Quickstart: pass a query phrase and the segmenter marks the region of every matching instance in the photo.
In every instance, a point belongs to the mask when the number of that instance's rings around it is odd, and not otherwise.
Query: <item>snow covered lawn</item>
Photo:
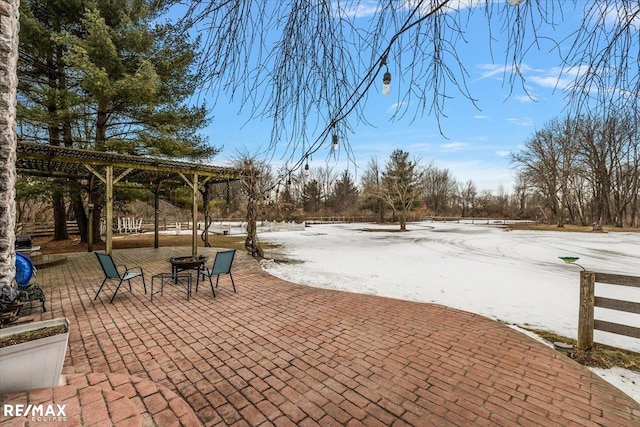
[[[514,325],[546,330],[575,338],[577,333],[580,266],[564,264],[558,257],[575,256],[581,258],[576,262],[588,270],[640,276],[640,233],[585,233],[529,231],[507,231],[501,227],[464,223],[421,222],[408,225],[409,232],[399,233],[396,226],[381,226],[369,224],[314,225],[301,232],[261,233],[260,240],[283,245],[276,252],[294,262],[282,263],[263,261],[263,269],[271,274],[293,282],[307,285],[416,301],[437,303],[479,314]],[[624,369],[596,372],[640,402],[640,376]],[[596,284],[596,294],[640,303],[640,289],[626,287]],[[640,340],[596,331],[595,341],[640,352]],[[596,318],[640,327],[640,316],[596,308]]]

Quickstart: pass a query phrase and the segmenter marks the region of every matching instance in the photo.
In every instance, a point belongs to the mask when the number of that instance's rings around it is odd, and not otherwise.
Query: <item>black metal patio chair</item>
[[[145,294],[147,293],[146,284],[143,271],[141,267],[136,267],[128,268],[123,265],[125,270],[124,273],[120,273],[111,255],[106,253],[102,253],[96,252],[96,255],[99,261],[105,275],[104,279],[94,298],[96,300],[107,280],[118,280],[119,282],[110,301],[112,303],[120,287],[125,280],[128,281],[130,291],[132,290],[131,285],[131,279],[141,276],[144,287]]]
[[[233,287],[233,291],[236,292],[235,284],[231,273],[231,269],[236,250],[234,249],[217,252],[211,269],[205,267],[200,270],[203,279],[208,276],[213,294],[215,298],[215,292],[211,277],[216,275],[216,288],[218,285],[219,279],[221,275],[229,275]],[[196,293],[198,289],[198,284],[196,284]]]

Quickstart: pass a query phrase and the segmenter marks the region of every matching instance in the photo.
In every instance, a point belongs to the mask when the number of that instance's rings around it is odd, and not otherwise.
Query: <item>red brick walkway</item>
[[[71,387],[83,387],[90,377],[98,385],[112,381],[156,383],[164,399],[149,400],[134,386],[119,389],[139,409],[141,425],[198,425],[178,402],[185,400],[203,425],[267,426],[348,425],[482,426],[487,425],[640,426],[640,405],[580,365],[557,352],[501,324],[476,315],[440,306],[299,286],[268,276],[249,257],[239,253],[233,271],[239,293],[234,294],[225,276],[214,300],[207,280],[187,302],[185,288],[169,287],[152,302],[135,281],[133,293],[121,290],[112,305],[108,303],[113,287],[94,302],[93,297],[103,276],[94,254],[69,254],[67,263],[40,270],[37,279],[47,295],[48,318],[66,316],[72,324],[65,369]],[[188,247],[114,251],[116,263],[144,267],[150,287],[150,275],[169,270],[168,257],[188,254]],[[172,419],[157,416],[169,408],[175,413]],[[200,254],[212,255],[216,250],[200,248]],[[98,373],[121,374],[111,378]]]

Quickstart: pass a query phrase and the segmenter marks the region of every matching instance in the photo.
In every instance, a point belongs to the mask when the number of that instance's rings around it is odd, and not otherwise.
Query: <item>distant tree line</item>
[[[631,115],[619,114],[605,117],[553,118],[525,141],[521,150],[512,154],[512,162],[516,172],[516,181],[511,191],[501,186],[493,190],[479,190],[472,180],[459,182],[448,169],[409,158],[409,152],[395,150],[384,165],[375,158],[369,160],[357,184],[349,170],[337,174],[328,166],[303,171],[276,184],[274,174],[270,174],[265,187],[274,189],[264,195],[261,213],[265,219],[293,220],[306,217],[339,215],[375,218],[380,222],[397,221],[404,230],[408,218],[418,219],[430,216],[529,219],[562,227],[567,223],[588,226],[640,227],[640,182],[639,129]]]
[[[285,165],[278,170],[267,163],[253,160],[257,179],[250,195],[242,182],[212,185],[208,199],[208,206],[198,208],[217,218],[245,218],[248,207],[254,211],[257,220],[300,221],[308,217],[337,216],[366,218],[380,222],[397,222],[404,231],[407,221],[431,217],[459,217],[529,219],[562,227],[566,223],[582,225],[629,227],[639,227],[639,208],[640,160],[638,156],[638,130],[632,125],[634,121],[621,116],[601,118],[552,119],[525,141],[521,150],[512,154],[513,165],[517,172],[515,185],[510,191],[501,186],[494,190],[479,190],[472,180],[458,181],[448,169],[410,157],[410,153],[396,149],[384,163],[375,158],[369,160],[358,180],[347,170],[337,172],[328,165],[308,168],[291,175]],[[178,187],[162,197],[177,206],[189,208],[191,201],[190,189]],[[22,217],[28,195],[39,195],[26,180],[18,184],[18,218]],[[138,189],[135,197],[142,200],[152,198],[144,189]],[[43,197],[34,197],[33,203],[43,204]],[[125,197],[118,208],[125,209]],[[48,192],[50,187],[36,187]]]
[[[554,222],[561,228],[567,221],[583,225],[593,224],[596,229],[604,225],[638,227],[640,223],[639,212],[639,186],[640,182],[639,133],[637,122],[631,114],[618,114],[599,117],[586,117],[553,119],[526,141],[523,148],[512,156],[518,171],[518,178],[515,190],[521,200],[521,209],[538,209],[548,222]]]
[[[458,182],[448,169],[410,157],[410,153],[397,148],[383,164],[376,158],[371,158],[357,181],[349,170],[335,172],[330,166],[312,167],[294,174],[282,175],[277,172],[287,171],[286,165],[281,171],[273,171],[269,164],[261,164],[261,197],[258,201],[258,220],[300,221],[310,217],[329,217],[364,218],[380,222],[395,222],[404,230],[408,221],[434,217],[468,217],[545,219],[538,210],[535,194],[528,192],[526,200],[521,200],[522,194],[515,192],[511,194],[502,186],[495,191],[478,189],[472,180]],[[214,199],[210,202],[213,216],[243,218],[245,204],[242,186],[237,183],[230,186],[221,185],[213,189]]]

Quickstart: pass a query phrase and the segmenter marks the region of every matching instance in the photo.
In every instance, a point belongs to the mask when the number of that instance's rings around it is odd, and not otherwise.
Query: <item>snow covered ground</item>
[[[397,227],[366,224],[315,225],[301,232],[260,233],[260,240],[282,245],[275,258],[284,257],[295,262],[282,263],[266,260],[262,268],[273,275],[300,284],[383,296],[415,301],[437,303],[479,314],[514,325],[551,331],[570,337],[577,337],[579,282],[580,266],[564,264],[558,257],[577,255],[579,264],[588,270],[640,276],[640,233],[593,233],[510,231],[495,226],[464,223],[422,222],[408,225],[408,233],[396,233]],[[624,369],[594,370],[598,374],[640,402],[640,375]],[[596,294],[640,303],[640,289],[596,284]],[[640,352],[640,340],[596,331],[595,341]],[[596,318],[640,327],[640,316],[596,308]]]

